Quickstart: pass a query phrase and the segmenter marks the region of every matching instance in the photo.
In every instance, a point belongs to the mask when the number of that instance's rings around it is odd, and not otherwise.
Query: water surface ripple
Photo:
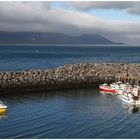
[[[116,96],[108,95],[99,93],[98,89],[90,88],[83,89],[77,89],[54,91],[28,93],[30,92],[22,93],[0,94],[1,100],[8,105],[8,111],[6,116],[0,119],[0,138],[140,138],[140,125],[139,127],[140,119],[140,115],[139,111],[134,113],[128,105],[122,104],[121,100]]]

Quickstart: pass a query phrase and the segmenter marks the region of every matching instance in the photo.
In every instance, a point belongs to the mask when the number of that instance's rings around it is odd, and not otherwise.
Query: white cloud
[[[133,6],[134,4],[135,6],[135,2],[133,2],[127,1],[129,2],[123,1],[118,1],[120,2],[114,1],[71,1],[73,2],[69,2],[69,6],[70,6],[83,10],[90,10],[94,8],[107,9],[109,8],[114,9],[125,9]]]
[[[135,44],[139,43],[138,38],[140,35],[140,23],[131,21],[120,21],[104,20],[97,17],[92,16],[86,13],[73,11],[67,11],[63,9],[59,8],[51,8],[51,2],[0,2],[0,30],[3,31],[18,31],[39,32],[56,32],[60,33],[76,35],[85,34],[99,34],[112,40],[115,41],[128,43]]]
[[[131,14],[135,14],[140,15],[140,1],[74,1],[67,3],[66,1],[65,5],[66,5],[70,7],[71,7],[81,10],[85,10],[100,9],[111,9],[126,10],[126,12],[130,13]]]
[[[128,12],[132,14],[139,15],[140,15],[140,2],[138,5],[132,8],[128,8],[127,11]]]

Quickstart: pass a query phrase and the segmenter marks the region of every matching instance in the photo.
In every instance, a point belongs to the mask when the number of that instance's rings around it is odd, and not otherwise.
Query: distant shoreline
[[[101,45],[103,44],[99,45],[98,43],[98,45],[84,44],[0,44],[0,46],[6,45],[4,46],[9,45],[13,46],[12,45],[20,46],[18,45],[23,46],[27,46],[25,45],[32,46],[39,46],[37,45],[42,46],[113,46],[126,47],[133,47],[131,46],[136,47],[140,47],[140,45],[117,45],[111,44],[113,45],[109,44],[111,45]]]

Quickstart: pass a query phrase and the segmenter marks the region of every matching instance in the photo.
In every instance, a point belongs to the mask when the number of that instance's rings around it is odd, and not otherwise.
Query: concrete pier
[[[97,87],[100,84],[106,82],[111,83],[111,82],[120,80],[123,81],[128,81],[133,84],[140,84],[140,64],[136,64],[108,63],[93,63],[87,64],[69,64],[62,67],[60,67],[53,69],[35,70],[16,72],[0,72],[0,91],[23,90],[49,90],[67,88],[74,88],[79,87],[77,88],[91,86]]]

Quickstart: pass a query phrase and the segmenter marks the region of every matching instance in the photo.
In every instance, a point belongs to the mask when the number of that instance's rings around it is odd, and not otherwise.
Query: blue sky
[[[15,1],[11,2],[7,1],[0,1],[0,31],[23,32],[53,32],[66,34],[71,35],[94,34],[100,35],[109,39],[116,42],[122,42],[126,44],[136,45],[140,45],[140,1],[34,1]]]
[[[98,17],[103,19],[116,20],[128,21],[127,20],[131,21],[129,20],[133,21],[140,22],[140,15],[131,14],[126,11],[127,10],[113,9],[102,9],[94,8],[89,10],[83,11],[80,10],[72,7],[67,6],[64,4],[62,3],[64,2],[55,1],[52,3],[52,7],[55,8],[61,8],[67,11],[78,11],[82,13],[82,12]],[[65,1],[64,3],[66,3]]]
[[[121,10],[106,9],[95,9],[90,11],[89,10],[89,14],[99,17],[103,19],[118,20],[126,21],[127,20],[140,21],[140,16],[136,15],[132,15],[128,13],[124,10],[120,11]]]

